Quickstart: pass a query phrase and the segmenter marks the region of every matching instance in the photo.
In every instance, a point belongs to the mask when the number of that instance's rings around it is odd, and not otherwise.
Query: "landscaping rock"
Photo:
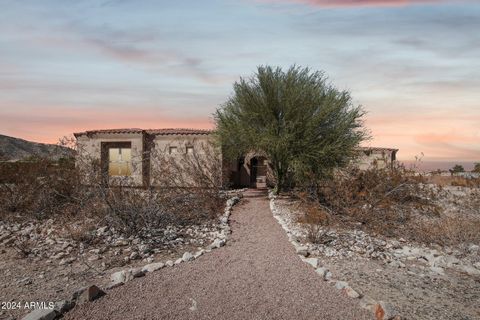
[[[123,271],[119,271],[112,274],[110,278],[111,278],[112,283],[124,283],[126,280],[126,271],[122,270]]]
[[[145,265],[142,269],[145,272],[153,272],[158,270],[164,267],[165,265],[163,263],[159,262],[160,263],[153,263]]]
[[[225,245],[225,240],[223,239],[216,238],[211,245],[212,248],[219,248]]]
[[[133,268],[132,270],[131,268],[127,274],[127,275],[131,275],[132,278],[137,278],[145,276],[145,270],[144,272],[142,268]]]
[[[194,255],[195,258],[197,258],[202,255],[202,254],[206,251],[202,249],[202,250],[197,251]]]
[[[132,252],[129,257],[130,260],[134,260],[139,258],[140,256],[138,252]]]
[[[369,297],[365,296],[364,296],[360,299],[359,303],[361,308],[371,311],[372,313],[375,312],[375,307],[377,304],[377,302],[373,299]]]
[[[317,268],[319,266],[319,262],[318,258],[305,258],[304,261],[312,266],[312,267]]]
[[[327,271],[324,277],[325,282],[326,281],[328,281],[332,280],[333,275],[332,274],[330,271]]]
[[[329,270],[323,267],[320,267],[316,269],[317,274],[323,278],[324,280],[325,278],[325,277],[328,271]]]
[[[76,301],[77,304],[83,304],[87,302],[96,300],[97,299],[106,294],[105,292],[95,285],[90,286],[79,290],[75,293],[74,292],[73,298],[72,300]]]
[[[102,227],[98,229],[97,230],[96,232],[98,233],[96,234],[100,236],[105,234],[108,228],[108,226],[103,226],[105,227]]]
[[[338,281],[335,283],[335,287],[338,289],[343,289],[349,286],[347,282],[343,281]]]
[[[171,260],[167,260],[169,261],[166,261],[165,265],[169,267],[172,267],[174,264],[175,263]]]
[[[110,290],[121,286],[125,283],[123,282],[111,282],[113,283],[109,283],[106,287],[107,290]]]
[[[309,255],[308,249],[309,248],[304,246],[300,246],[296,248],[296,252],[301,256],[306,257]]]
[[[185,252],[182,257],[182,260],[185,262],[187,262],[195,259],[193,255],[189,252]]]
[[[228,216],[222,216],[220,219],[220,223],[225,224],[228,222]]]
[[[24,318],[23,316],[22,320],[51,320],[55,319],[57,315],[57,311],[54,309],[37,309],[27,314]]]
[[[233,197],[227,200],[226,205],[227,203],[227,207],[232,207],[241,200],[239,199],[241,198],[234,196],[236,197]]]
[[[356,291],[350,287],[345,287],[344,290],[347,296],[349,296],[351,298],[360,298],[361,295]]]
[[[62,300],[57,302],[56,301],[54,309],[59,313],[62,314],[70,310],[75,306],[75,302],[74,302],[70,300]]]

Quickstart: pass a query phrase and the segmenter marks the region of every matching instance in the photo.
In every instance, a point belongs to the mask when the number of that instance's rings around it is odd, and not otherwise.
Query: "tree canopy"
[[[449,170],[452,174],[457,173],[464,172],[465,170],[463,166],[458,164],[455,164],[454,167]]]
[[[361,107],[354,105],[349,92],[339,90],[329,83],[323,73],[294,65],[285,71],[278,67],[260,66],[250,78],[242,78],[233,85],[233,95],[222,105],[217,110],[214,116],[217,127],[217,135],[225,157],[232,160],[250,151],[261,151],[267,154],[276,181],[277,191],[282,190],[289,182],[290,178],[295,177],[297,181],[310,177],[316,178],[328,175],[333,168],[346,165],[354,154],[354,148],[368,136],[361,120],[365,112]]]
[[[474,167],[473,172],[475,172],[480,173],[480,162],[476,162],[478,163],[474,163]]]

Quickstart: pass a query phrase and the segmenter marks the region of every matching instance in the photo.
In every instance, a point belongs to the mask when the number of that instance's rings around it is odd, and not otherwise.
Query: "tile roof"
[[[91,130],[82,132],[74,133],[75,137],[86,135],[99,134],[138,134],[145,133],[153,135],[206,135],[210,134],[214,132],[214,130],[204,129],[180,128],[171,128],[151,129],[129,128],[122,128],[118,129],[109,129]],[[370,147],[357,147],[356,149],[360,151],[390,151],[395,152],[399,150],[394,148]]]
[[[207,135],[213,133],[213,130],[205,129],[201,129],[179,128],[165,128],[163,129],[149,129],[145,130],[148,134],[161,135]]]
[[[91,130],[82,132],[74,133],[75,137],[86,135],[99,134],[137,134],[144,133],[155,135],[206,135],[211,134],[214,130],[201,129],[179,128],[173,128],[151,129],[129,128],[121,128],[119,129],[111,129]]]
[[[392,148],[376,147],[357,147],[356,149],[360,151],[395,151],[395,152],[399,150],[399,149]]]

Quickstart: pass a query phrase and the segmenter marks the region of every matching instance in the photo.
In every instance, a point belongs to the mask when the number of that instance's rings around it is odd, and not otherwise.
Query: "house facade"
[[[189,153],[202,152],[202,145],[208,143],[211,136],[211,130],[189,129],[160,129],[146,130],[134,128],[118,129],[96,130],[74,133],[76,139],[79,158],[99,163],[103,175],[109,184],[121,179],[132,186],[145,187],[155,185],[154,169],[156,164],[160,162],[160,157],[176,158]]]
[[[113,184],[120,179],[132,186],[143,187],[157,186],[154,172],[161,163],[160,158],[179,159],[186,155],[205,152],[204,145],[209,145],[212,139],[212,131],[197,129],[151,129],[147,130],[135,128],[127,129],[111,129],[86,131],[73,134],[77,138],[78,153],[80,158],[92,160],[98,163],[103,176],[108,184]],[[232,162],[226,162],[220,159],[218,168],[211,170],[219,170],[225,184],[237,187],[249,187],[262,188],[272,184],[273,178],[269,169],[269,162],[267,156],[261,152],[251,152]],[[359,157],[355,160],[360,169],[366,169],[371,167],[384,168],[391,166],[396,157],[397,149],[387,148],[359,148]]]
[[[396,159],[396,155],[399,149],[390,148],[370,147],[357,147],[359,156],[355,160],[356,165],[362,170],[365,170],[374,167],[374,168],[383,169],[391,167]]]

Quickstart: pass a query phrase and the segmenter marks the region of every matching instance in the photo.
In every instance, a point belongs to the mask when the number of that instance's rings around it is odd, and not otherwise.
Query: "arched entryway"
[[[267,188],[267,176],[270,176],[269,163],[264,153],[256,152],[251,152],[240,157],[233,163],[229,164],[229,168],[231,168],[229,175],[229,180],[232,186],[236,187]]]
[[[266,157],[262,156],[256,156],[250,159],[250,187],[255,188],[266,188],[267,184],[267,161]]]

